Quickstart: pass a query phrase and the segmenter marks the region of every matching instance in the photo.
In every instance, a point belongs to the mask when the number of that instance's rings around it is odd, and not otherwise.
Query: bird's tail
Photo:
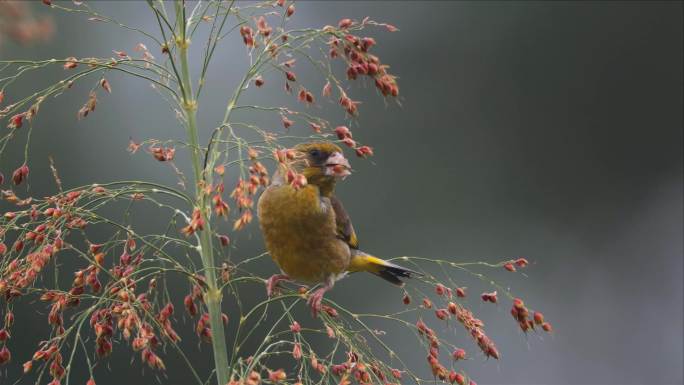
[[[402,278],[410,278],[414,276],[420,275],[419,273],[384,260],[361,252],[356,252],[352,257],[349,268],[349,272],[353,272],[364,271],[369,272],[382,278],[391,283],[399,286],[403,286]]]

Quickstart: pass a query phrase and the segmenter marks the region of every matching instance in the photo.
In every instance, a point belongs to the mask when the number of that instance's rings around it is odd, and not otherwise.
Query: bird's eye
[[[319,158],[321,154],[321,152],[319,150],[315,149],[311,150],[310,150],[309,154],[314,158]]]

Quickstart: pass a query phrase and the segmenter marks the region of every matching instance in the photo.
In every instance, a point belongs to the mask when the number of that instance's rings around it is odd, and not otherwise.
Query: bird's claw
[[[281,281],[285,281],[290,280],[288,276],[281,274],[275,274],[266,280],[266,287],[267,295],[269,298],[274,296],[278,294],[280,289],[279,285]]]
[[[319,288],[310,295],[307,301],[307,303],[311,309],[312,314],[314,318],[317,318],[318,314],[322,309],[322,302],[325,291],[326,293],[326,288]]]

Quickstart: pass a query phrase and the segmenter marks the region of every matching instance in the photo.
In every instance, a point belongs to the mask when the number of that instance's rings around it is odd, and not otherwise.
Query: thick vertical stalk
[[[185,28],[183,25],[182,32],[183,41],[178,42],[182,82],[184,90],[183,101],[187,122],[187,133],[189,142],[191,146],[193,171],[196,193],[196,203],[201,212],[204,223],[204,229],[199,232],[200,247],[199,251],[204,269],[207,287],[205,295],[205,302],[208,308],[210,325],[212,332],[212,343],[217,381],[218,385],[226,385],[228,381],[229,366],[228,362],[227,347],[221,309],[222,295],[217,280],[215,263],[213,254],[211,225],[209,216],[211,208],[202,187],[205,183],[211,183],[211,170],[207,170],[207,175],[203,169],[201,152],[199,142],[196,117],[197,103],[193,98],[192,83],[189,71],[188,56],[189,41],[185,37]]]

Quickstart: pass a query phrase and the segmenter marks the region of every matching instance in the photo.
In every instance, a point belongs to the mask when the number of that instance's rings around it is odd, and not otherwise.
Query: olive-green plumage
[[[259,220],[267,247],[272,257],[283,271],[293,279],[310,284],[323,282],[331,276],[339,275],[345,272],[350,262],[351,256],[350,246],[337,236],[337,228],[335,212],[330,208],[329,198],[321,198],[318,186],[308,185],[298,190],[288,185],[270,186],[263,194],[258,205]]]
[[[367,254],[358,249],[358,241],[350,219],[340,200],[333,195],[336,181],[350,173],[350,168],[339,147],[329,142],[315,142],[295,146],[296,156],[290,166],[293,170],[306,176],[308,184],[296,189],[285,181],[283,167],[274,175],[273,184],[264,191],[258,202],[258,216],[267,249],[274,260],[287,277],[276,278],[273,285],[277,285],[277,280],[290,279],[309,284],[325,283],[320,296],[333,285],[334,281],[348,272],[368,271],[398,285],[402,283],[400,278],[412,276],[412,271]]]

